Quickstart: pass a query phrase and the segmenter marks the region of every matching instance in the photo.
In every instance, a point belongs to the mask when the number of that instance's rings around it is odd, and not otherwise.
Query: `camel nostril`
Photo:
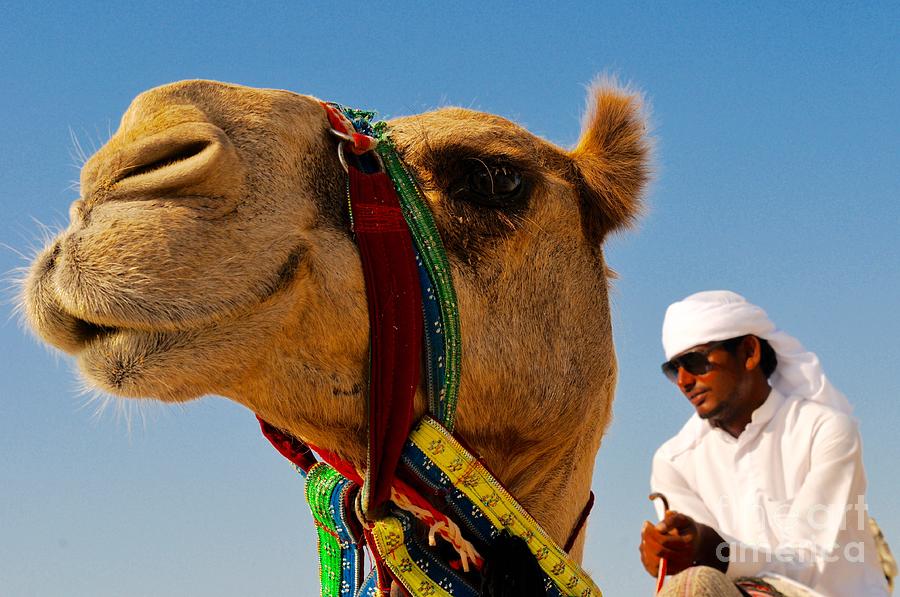
[[[210,123],[202,122],[187,122],[168,127],[153,134],[137,134],[135,139],[112,141],[87,163],[82,172],[82,191],[84,198],[85,215],[92,213],[93,208],[108,201],[153,199],[178,201],[190,197],[193,205],[202,208],[205,216],[230,210],[239,195],[244,173],[237,151],[224,130]]]
[[[187,160],[198,155],[213,143],[209,140],[195,140],[168,147],[160,148],[156,152],[143,156],[143,163],[125,168],[115,180],[114,184],[126,179],[153,172]]]

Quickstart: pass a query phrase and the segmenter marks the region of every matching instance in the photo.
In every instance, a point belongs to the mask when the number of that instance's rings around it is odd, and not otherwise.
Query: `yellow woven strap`
[[[563,549],[555,543],[541,527],[472,454],[467,451],[440,423],[426,416],[416,426],[410,434],[409,441],[416,445],[485,516],[497,529],[506,529],[513,535],[523,539],[543,570],[563,595],[574,597],[602,597],[602,592],[577,562],[573,561]]]
[[[441,587],[421,569],[407,550],[403,528],[399,520],[391,516],[386,516],[376,521],[371,531],[375,541],[377,550],[383,560],[403,586],[407,588],[414,596],[445,597],[453,597]]]

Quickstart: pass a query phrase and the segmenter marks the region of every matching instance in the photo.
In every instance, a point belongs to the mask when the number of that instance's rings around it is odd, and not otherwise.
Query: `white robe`
[[[882,597],[889,595],[872,536],[869,532],[865,499],[866,483],[859,432],[854,418],[823,404],[772,390],[765,403],[753,413],[751,422],[737,439],[694,415],[677,435],[661,446],[654,455],[651,488],[667,496],[671,508],[715,529],[731,545],[727,576],[731,577],[779,574],[802,583],[825,596]]]

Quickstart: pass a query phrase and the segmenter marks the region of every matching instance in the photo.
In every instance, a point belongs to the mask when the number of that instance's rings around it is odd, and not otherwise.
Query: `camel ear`
[[[600,83],[591,88],[581,137],[571,156],[574,161],[577,183],[581,195],[583,227],[589,239],[599,242],[610,231],[630,226],[641,212],[641,197],[650,176],[650,145],[640,95],[611,85]]]

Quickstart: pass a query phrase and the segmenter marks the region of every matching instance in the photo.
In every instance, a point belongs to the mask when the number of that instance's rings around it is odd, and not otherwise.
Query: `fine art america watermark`
[[[779,563],[801,565],[816,562],[835,562],[841,560],[857,563],[865,561],[865,542],[861,540],[847,542],[842,545],[836,542],[838,533],[849,528],[868,534],[867,506],[861,494],[854,503],[840,504],[815,504],[802,508],[795,508],[792,501],[759,503],[751,506],[743,505],[739,507],[742,519],[748,517],[757,528],[773,530],[778,540],[777,545],[765,548],[738,542],[724,542],[717,547],[716,554],[720,561]],[[723,495],[718,506],[724,511],[732,507],[732,497]]]

